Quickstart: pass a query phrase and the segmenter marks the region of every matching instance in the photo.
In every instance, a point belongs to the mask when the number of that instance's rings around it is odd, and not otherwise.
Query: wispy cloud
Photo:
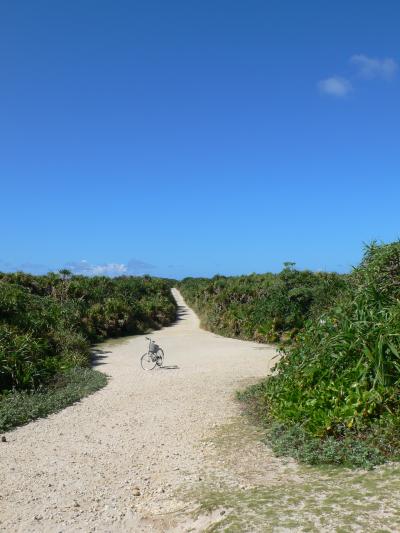
[[[77,262],[70,262],[64,266],[75,274],[79,274],[89,276],[112,276],[110,277],[134,274],[135,275],[139,275],[147,273],[155,267],[152,265],[143,261],[135,259],[131,259],[128,263],[121,263],[113,262],[98,264],[93,264],[84,259]]]
[[[0,260],[0,271],[7,272],[24,272],[34,274],[44,274],[50,271],[52,268],[46,265],[27,262],[19,264],[15,264],[8,262]]]
[[[19,264],[14,264],[0,259],[0,272],[15,272],[20,271],[38,275],[53,271],[58,271],[61,267],[70,270],[73,274],[89,276],[108,276],[112,277],[126,275],[141,275],[149,273],[156,268],[154,265],[138,259],[132,259],[125,263],[112,262],[96,264],[90,262],[85,259],[78,261],[71,261],[61,266],[57,267],[27,262]]]
[[[5,272],[9,272],[14,271],[14,265],[6,261],[4,261],[0,259],[0,271]]]
[[[320,92],[331,96],[340,97],[344,97],[348,95],[353,89],[352,85],[349,80],[345,78],[337,76],[333,76],[319,81],[318,86]]]
[[[91,264],[86,260],[82,260],[77,262],[70,262],[64,266],[73,273],[76,274],[91,276],[101,275],[110,276],[126,275],[128,272],[127,265],[120,263],[115,263]]]
[[[155,266],[149,263],[136,259],[131,259],[127,264],[128,272],[133,274],[137,273],[141,274],[146,273],[155,268],[157,268]]]
[[[365,80],[378,79],[382,79],[388,81],[392,79],[396,74],[399,67],[396,61],[392,58],[385,58],[381,59],[369,57],[364,54],[353,54],[349,60],[350,64],[355,67],[356,71],[351,77],[352,79],[361,78]],[[341,98],[346,97],[349,93],[353,91],[353,85],[349,79],[341,76],[333,76],[319,81],[317,85],[320,92],[332,96]]]
[[[382,78],[380,79],[390,80],[394,77],[398,69],[398,64],[394,59],[390,58],[379,59],[369,57],[363,54],[356,54],[350,57],[350,63],[356,67],[358,75],[365,79]]]

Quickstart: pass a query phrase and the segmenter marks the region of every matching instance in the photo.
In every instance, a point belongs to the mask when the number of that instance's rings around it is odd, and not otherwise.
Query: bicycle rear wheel
[[[142,355],[141,360],[141,365],[144,370],[153,370],[156,365],[156,358],[153,359],[153,357],[150,353],[146,353]]]
[[[156,354],[156,364],[160,367],[164,366],[163,365],[164,357],[164,353],[162,349],[160,348],[159,348]]]

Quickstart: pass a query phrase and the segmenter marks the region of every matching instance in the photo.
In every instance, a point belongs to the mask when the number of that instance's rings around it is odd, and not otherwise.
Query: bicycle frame
[[[156,365],[160,367],[163,363],[164,357],[164,353],[161,347],[154,341],[148,337],[144,337],[149,341],[148,350],[141,358],[141,365],[144,370],[149,370],[153,369]],[[147,368],[147,363],[151,361],[155,365],[150,367],[152,368]]]

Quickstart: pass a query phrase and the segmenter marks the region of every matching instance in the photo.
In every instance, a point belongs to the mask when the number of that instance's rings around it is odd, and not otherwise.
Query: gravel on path
[[[214,430],[238,416],[239,408],[234,399],[234,392],[242,383],[254,381],[268,373],[276,353],[273,347],[222,337],[201,329],[196,315],[184,302],[179,292],[172,289],[180,309],[176,324],[151,334],[165,351],[164,367],[145,372],[140,367],[140,357],[147,349],[147,341],[141,336],[109,341],[99,346],[94,365],[110,376],[109,384],[103,389],[58,413],[7,433],[7,443],[0,443],[0,531],[41,532],[188,531],[187,512],[178,492],[181,486],[194,486],[202,482],[201,471],[219,469],[207,439]],[[192,526],[191,531],[202,531],[208,524],[200,520]]]

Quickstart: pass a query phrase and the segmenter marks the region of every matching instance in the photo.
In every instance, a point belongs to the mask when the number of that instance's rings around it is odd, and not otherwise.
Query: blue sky
[[[284,260],[296,261],[299,268],[346,271],[360,260],[363,244],[373,239],[389,241],[399,238],[400,156],[400,31],[400,4],[395,1],[238,1],[224,0],[180,1],[88,0],[63,2],[3,0],[0,5],[0,270],[24,269],[36,273],[69,265],[76,273],[147,273],[173,277],[279,271]]]

